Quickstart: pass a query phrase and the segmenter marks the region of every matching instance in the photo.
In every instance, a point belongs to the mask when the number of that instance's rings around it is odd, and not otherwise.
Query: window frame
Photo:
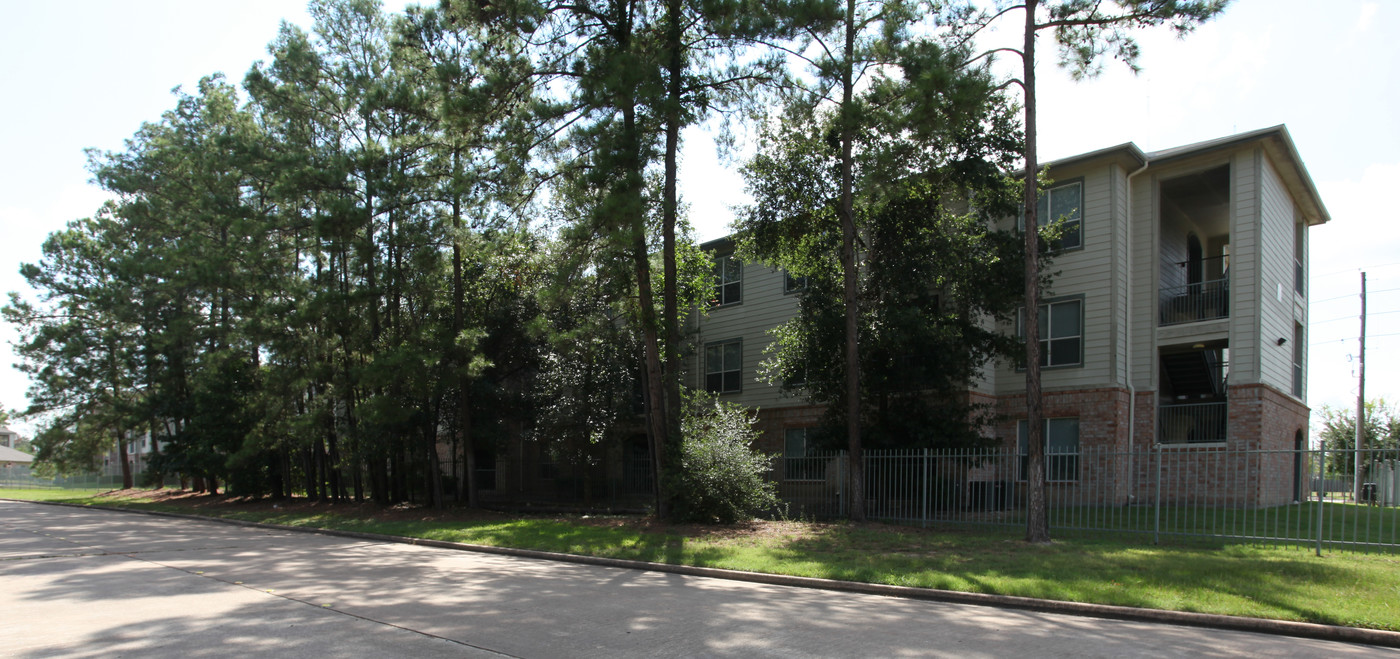
[[[1040,301],[1040,314],[1045,320],[1048,335],[1039,337],[1042,360],[1041,369],[1054,369],[1081,368],[1085,366],[1085,296],[1081,295],[1063,296]],[[1050,342],[1056,340],[1064,341],[1072,337],[1054,337],[1051,308],[1056,305],[1061,305],[1075,303],[1079,304],[1078,325],[1078,334],[1074,336],[1078,339],[1077,361],[1071,363],[1049,364]],[[1023,340],[1025,336],[1025,306],[1018,308],[1016,323],[1016,335]],[[1026,366],[1022,362],[1016,370],[1024,370]]]
[[[1305,375],[1304,362],[1306,358],[1305,350],[1306,342],[1306,329],[1302,324],[1295,321],[1294,328],[1293,344],[1291,359],[1291,394],[1300,400],[1304,399],[1305,383]]]
[[[826,461],[813,455],[808,444],[808,435],[811,429],[806,427],[784,429],[782,460],[783,460],[783,481],[826,481]],[[799,438],[802,446],[801,455],[791,455],[789,450],[794,437],[794,433],[801,433]],[[788,460],[796,460],[801,461],[794,464]]]
[[[1072,187],[1077,189],[1079,198],[1072,217],[1066,217],[1065,226],[1075,225],[1074,233],[1076,244],[1064,247],[1065,240],[1063,236],[1058,244],[1052,245],[1051,249],[1056,252],[1075,251],[1084,249],[1084,181],[1083,176],[1056,183],[1040,192],[1037,199],[1037,226],[1046,226],[1051,222],[1050,211],[1053,207],[1053,200],[1056,191],[1061,191]],[[1020,212],[1017,221],[1017,231],[1025,232],[1025,219],[1024,212]]]
[[[1081,483],[1080,464],[1083,450],[1081,442],[1080,417],[1048,417],[1042,420],[1043,426],[1042,440],[1046,445],[1046,450],[1043,454],[1047,483]],[[1052,422],[1074,422],[1074,450],[1051,453],[1051,435],[1050,430]],[[1017,478],[1019,482],[1026,482],[1029,467],[1028,434],[1028,420],[1023,418],[1017,420],[1017,439],[1018,463]],[[1052,478],[1056,465],[1071,465],[1072,478]]]
[[[720,395],[742,393],[743,369],[743,342],[742,337],[704,343],[704,349],[701,353],[701,365],[704,376],[703,386],[706,392]],[[738,364],[737,369],[725,369],[725,362],[726,350],[729,346],[736,346],[738,354]],[[717,349],[719,353],[719,370],[711,370],[711,349]],[[712,376],[719,376],[719,389],[712,388],[710,381]],[[733,389],[726,388],[730,383],[727,376],[733,374]]]
[[[800,293],[806,291],[808,284],[808,279],[805,275],[796,277],[790,274],[786,269],[782,269],[783,277],[783,293],[787,295]]]
[[[744,263],[732,254],[716,255],[714,259],[714,268],[712,274],[715,280],[711,305],[717,307],[723,307],[741,304],[743,297],[743,275]],[[734,279],[726,279],[728,268],[730,261],[737,265],[736,271],[737,275]],[[729,299],[731,289],[733,293],[733,299]]]

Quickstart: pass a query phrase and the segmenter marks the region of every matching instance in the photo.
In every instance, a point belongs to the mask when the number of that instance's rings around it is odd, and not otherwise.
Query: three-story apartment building
[[[1265,505],[1298,499],[1300,463],[1288,450],[1304,447],[1309,413],[1306,400],[1308,228],[1329,221],[1329,215],[1285,127],[1279,126],[1147,154],[1129,143],[1047,163],[1053,184],[1042,194],[1040,218],[1065,218],[1065,233],[1049,269],[1056,274],[1040,310],[1046,439],[1051,451],[1074,453],[1087,446],[1124,453],[1158,450],[1206,457],[1211,451],[1280,450],[1258,456],[1260,477],[1217,493],[1219,498]],[[769,330],[795,315],[800,285],[777,269],[739,262],[728,238],[705,244],[718,260],[717,306],[698,321],[692,384],[758,409],[765,450],[793,455],[804,453],[806,430],[814,425],[823,410],[758,379],[759,364],[772,339]],[[1002,420],[985,430],[1005,446],[1025,446],[1025,373],[1010,362],[990,363],[967,391],[972,400],[994,406]],[[1066,488],[1111,476],[1118,483],[1147,483],[1136,474],[1148,466],[1128,459],[1110,467],[1110,476],[1075,466],[1049,476]],[[1197,493],[1212,491],[1218,468],[1201,468],[1195,479],[1172,486]],[[1116,495],[1125,503],[1140,495],[1129,486]],[[1014,229],[1015,219],[1007,219],[999,228]]]

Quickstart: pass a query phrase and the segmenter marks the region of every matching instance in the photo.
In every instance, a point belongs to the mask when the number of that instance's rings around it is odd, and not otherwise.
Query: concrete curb
[[[299,527],[189,514],[54,502],[1,499],[7,501],[131,513],[220,523],[232,525],[464,551],[579,564],[714,578],[757,583],[904,598],[1143,622],[1271,634],[1396,648],[1400,648],[1400,632],[1289,621],[1064,601],[824,579],[680,565],[433,540],[370,533]]]

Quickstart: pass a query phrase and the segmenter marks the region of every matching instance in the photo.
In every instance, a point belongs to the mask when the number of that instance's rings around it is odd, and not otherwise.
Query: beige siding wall
[[[1128,302],[1128,291],[1131,284],[1128,267],[1129,232],[1128,217],[1128,172],[1115,164],[1109,171],[1113,220],[1111,263],[1110,335],[1113,339],[1110,348],[1109,376],[1111,381],[1121,385],[1127,383],[1127,370],[1128,352],[1127,329],[1130,319],[1125,315]]]
[[[1301,212],[1295,205],[1295,233],[1300,244],[1295,246],[1298,251],[1297,257],[1303,268],[1303,293],[1295,295],[1294,318],[1302,328],[1302,402],[1307,403],[1308,372],[1310,357],[1309,345],[1311,336],[1309,329],[1308,298],[1310,294],[1310,241],[1309,228]]]
[[[1150,168],[1128,181],[1129,171],[1118,165],[1101,161],[1051,171],[1058,184],[1079,180],[1083,186],[1083,248],[1058,254],[1049,268],[1055,274],[1047,299],[1074,298],[1083,299],[1083,365],[1044,370],[1045,391],[1119,386],[1128,381],[1142,394],[1158,390],[1158,342],[1229,338],[1231,385],[1262,382],[1284,392],[1292,391],[1293,323],[1307,327],[1306,298],[1293,292],[1293,262],[1300,251],[1306,266],[1307,245],[1295,246],[1298,212],[1262,147],[1248,144],[1230,152],[1218,152]],[[1157,328],[1159,291],[1185,272],[1176,264],[1186,259],[1185,234],[1193,230],[1202,238],[1208,255],[1219,249],[1189,218],[1175,216],[1162,205],[1161,182],[1204,170],[1229,165],[1227,214],[1231,257],[1229,271],[1231,318],[1194,327]],[[743,266],[743,302],[737,305],[712,309],[698,321],[687,361],[690,386],[703,386],[705,343],[735,339],[743,340],[743,391],[724,398],[762,408],[798,407],[805,403],[758,379],[758,367],[773,339],[769,331],[796,314],[798,297],[783,294],[783,272],[756,264]],[[987,367],[973,390],[994,395],[1013,395],[1024,391],[1024,374],[1005,362]],[[1284,347],[1276,346],[1279,337],[1290,340]],[[998,228],[1015,227],[1010,218]],[[1014,326],[1003,325],[1002,330],[1013,334]]]
[[[1157,251],[1160,234],[1158,227],[1158,184],[1160,176],[1149,169],[1132,180],[1131,221],[1132,227],[1131,276],[1132,296],[1130,312],[1131,332],[1130,352],[1132,385],[1140,392],[1156,390],[1156,350],[1155,341],[1158,313],[1158,298],[1157,277],[1159,272]]]
[[[743,345],[742,392],[725,394],[721,398],[749,406],[765,408],[805,404],[799,397],[782,395],[780,388],[759,380],[759,363],[766,358],[765,351],[773,340],[769,330],[787,321],[796,314],[798,297],[783,292],[784,280],[783,271],[752,263],[746,263],[743,268],[742,283],[742,301],[737,304],[712,308],[697,321],[698,330],[693,336],[693,350],[689,359],[690,374],[686,383],[692,387],[704,387],[704,346],[708,343],[741,338]]]
[[[1229,381],[1231,385],[1259,382],[1259,315],[1261,290],[1259,229],[1260,225],[1259,180],[1263,157],[1261,148],[1253,148],[1236,152],[1231,161],[1231,230],[1230,301],[1231,314],[1229,328],[1230,366]]]
[[[1261,285],[1259,316],[1260,320],[1259,381],[1272,386],[1283,392],[1292,392],[1292,376],[1294,323],[1307,320],[1296,315],[1300,306],[1295,299],[1294,275],[1296,218],[1295,207],[1278,174],[1267,158],[1260,157],[1260,229],[1259,246]],[[1287,339],[1284,346],[1276,345],[1279,338]]]
[[[1090,388],[1113,382],[1114,356],[1114,287],[1107,285],[1115,266],[1114,247],[1118,232],[1113,218],[1115,183],[1119,169],[1100,163],[1096,167],[1053,170],[1051,175],[1058,185],[1080,179],[1083,186],[1082,249],[1065,251],[1054,258],[1049,269],[1054,274],[1051,288],[1045,298],[1083,297],[1083,364],[1079,366],[1043,369],[1042,385],[1045,390]],[[1024,390],[1024,373],[1016,371],[1010,364],[1000,364],[996,376],[996,391],[1000,396]],[[1014,333],[1014,327],[1005,327],[1006,331]]]

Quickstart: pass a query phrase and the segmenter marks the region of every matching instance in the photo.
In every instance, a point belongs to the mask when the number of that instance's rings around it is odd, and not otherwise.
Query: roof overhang
[[[33,457],[15,449],[0,445],[0,463],[15,464],[28,464],[33,462]]]
[[[1129,171],[1137,169],[1149,162],[1147,156],[1132,142],[1122,144],[1072,156],[1040,162],[1040,168],[1063,169],[1090,162],[1097,162],[1106,160],[1120,165]],[[1018,176],[1025,174],[1023,170],[1017,173]]]
[[[1324,224],[1330,220],[1330,215],[1285,126],[1279,125],[1271,127],[1147,154],[1148,163],[1154,165],[1165,164],[1180,160],[1257,143],[1262,147],[1274,165],[1308,225]]]

